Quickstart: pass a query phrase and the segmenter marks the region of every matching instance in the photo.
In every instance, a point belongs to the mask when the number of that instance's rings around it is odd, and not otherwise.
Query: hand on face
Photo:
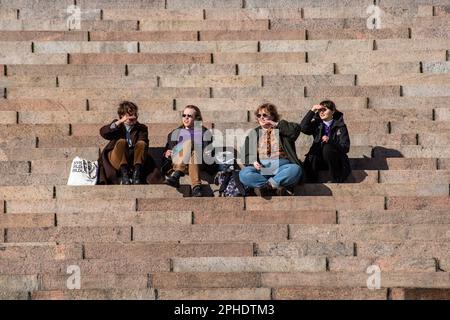
[[[137,115],[135,115],[125,114],[120,120],[120,122],[128,125],[132,125],[136,123],[137,121]]]

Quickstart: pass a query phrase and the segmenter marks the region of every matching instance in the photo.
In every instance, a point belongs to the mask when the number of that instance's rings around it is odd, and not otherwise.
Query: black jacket
[[[294,164],[302,165],[301,161],[298,159],[296,151],[295,142],[299,136],[301,131],[301,127],[298,123],[290,122],[284,120],[280,120],[276,129],[279,129],[280,138],[280,142],[286,154],[289,161]],[[244,148],[241,152],[241,157],[242,161],[246,166],[253,165],[253,160],[256,159],[259,163],[259,155],[257,151],[258,149],[260,133],[263,127],[259,126],[257,128],[253,129],[245,139]],[[256,137],[256,145],[250,146],[250,136],[253,135]]]
[[[301,122],[301,132],[307,135],[313,135],[314,140],[313,144],[308,153],[309,154],[317,154],[320,149],[322,143],[321,139],[324,134],[324,126],[323,122],[320,118],[319,115],[310,110],[305,116]],[[343,154],[347,154],[350,149],[350,140],[348,130],[341,112],[337,111],[333,116],[334,121],[331,127],[329,139],[328,143],[333,145],[337,147]]]
[[[119,184],[119,178],[117,170],[109,163],[108,155],[114,148],[118,140],[126,138],[126,132],[125,125],[122,124],[114,129],[110,127],[112,123],[117,122],[117,118],[110,123],[104,126],[100,130],[100,135],[105,139],[110,141],[102,151],[98,162],[99,166],[98,184]],[[143,165],[142,176],[141,178],[148,183],[148,176],[156,167],[154,162],[149,152],[149,148],[148,127],[145,125],[138,122],[133,126],[130,133],[133,146],[139,141],[144,141],[146,145],[145,151],[146,157],[146,161]]]
[[[350,140],[348,130],[343,117],[343,113],[336,111],[333,116],[334,121],[330,129],[330,132],[328,144],[334,145],[340,152],[341,162],[343,166],[341,175],[343,180],[349,175],[351,171],[349,159],[347,155],[350,149]],[[321,138],[324,134],[324,124],[317,113],[310,110],[305,116],[301,122],[301,130],[304,134],[313,135],[313,143],[309,151],[306,155],[307,161],[314,162],[319,155],[321,155],[322,145]]]
[[[178,143],[179,134],[181,129],[183,129],[183,126],[179,126],[179,127],[173,130],[168,134],[167,138],[167,142],[162,155],[161,167],[161,171],[163,175],[167,174],[170,169],[172,169],[172,162],[171,158],[166,158],[164,155],[167,150],[172,150]],[[213,157],[215,153],[212,147],[212,134],[206,127],[202,126],[202,131],[203,137],[210,135],[211,140],[202,140],[202,147],[203,153],[207,152],[211,152],[211,156]],[[217,171],[217,167],[215,163],[213,164],[203,165],[203,169],[209,173],[209,174],[213,174]]]

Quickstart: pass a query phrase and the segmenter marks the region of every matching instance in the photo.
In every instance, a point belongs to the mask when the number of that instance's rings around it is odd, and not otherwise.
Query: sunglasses
[[[319,109],[319,112],[324,112],[328,109],[326,108],[321,108],[323,109]]]
[[[185,118],[187,117],[188,118],[192,119],[193,117],[193,115],[189,114],[182,114],[182,117]]]
[[[257,114],[256,117],[258,118],[262,118],[260,117],[267,118],[271,116],[269,115],[264,113],[262,114]]]

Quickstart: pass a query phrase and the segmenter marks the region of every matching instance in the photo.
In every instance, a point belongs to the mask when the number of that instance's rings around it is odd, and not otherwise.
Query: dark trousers
[[[307,182],[313,183],[318,182],[318,175],[320,170],[328,170],[331,180],[338,183],[342,182],[346,179],[343,160],[344,156],[340,150],[336,147],[330,144],[322,144],[315,154],[311,154],[307,155],[305,162],[305,166],[306,176]]]

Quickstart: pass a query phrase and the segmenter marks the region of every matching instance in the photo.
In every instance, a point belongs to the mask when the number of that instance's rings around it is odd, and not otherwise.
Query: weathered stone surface
[[[68,290],[64,291],[60,290],[48,291],[39,291],[33,292],[32,296],[32,300],[155,300],[155,293],[154,289],[136,289],[120,290],[112,289],[97,290],[94,289],[90,290]]]
[[[305,257],[295,258],[273,257],[228,258],[219,258],[210,257],[206,258],[174,258],[173,263],[174,271],[177,272],[316,272],[325,271],[326,267],[326,263],[325,258],[317,257]]]
[[[159,242],[142,242],[138,241],[129,243],[85,243],[85,257],[88,259],[115,259],[118,255],[124,259],[133,259],[137,257],[144,259],[158,257],[164,258],[177,257],[249,257],[253,256],[253,243],[249,242],[213,242],[209,243],[193,242],[174,243],[173,241],[163,243]]]

